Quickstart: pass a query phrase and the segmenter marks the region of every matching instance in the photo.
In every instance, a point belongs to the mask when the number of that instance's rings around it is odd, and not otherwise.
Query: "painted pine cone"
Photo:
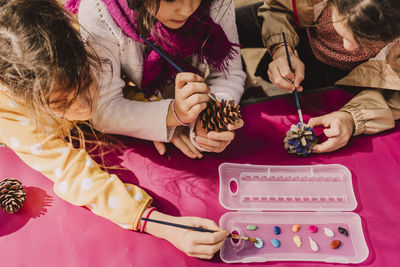
[[[300,122],[296,125],[292,125],[289,131],[288,130],[284,139],[284,148],[291,154],[295,154],[299,156],[303,156],[304,157],[312,154],[312,148],[317,144],[318,140],[312,127],[309,126]]]
[[[239,118],[241,120],[240,105],[235,105],[234,100],[227,101],[223,100],[219,103],[210,100],[207,105],[207,108],[200,113],[200,120],[202,123],[203,128],[207,130],[208,132],[213,131],[219,132],[228,130],[228,124],[233,123],[239,122]]]
[[[7,178],[1,181],[0,182],[0,205],[2,209],[9,213],[13,213],[17,211],[22,207],[23,203],[26,199],[25,197],[26,193],[20,181],[17,180],[13,178]]]

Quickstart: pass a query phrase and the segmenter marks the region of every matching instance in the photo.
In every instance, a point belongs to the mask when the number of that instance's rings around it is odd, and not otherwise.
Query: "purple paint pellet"
[[[309,227],[309,231],[312,233],[314,233],[318,232],[318,227],[314,225],[310,225]]]

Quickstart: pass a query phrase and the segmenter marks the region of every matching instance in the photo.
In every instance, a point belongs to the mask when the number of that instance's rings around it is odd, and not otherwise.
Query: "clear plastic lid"
[[[344,166],[339,164],[296,166],[277,166],[224,163],[219,166],[220,187],[219,200],[222,206],[230,210],[253,211],[348,211],[353,211],[357,206],[357,202],[353,190],[351,174],[349,170]]]

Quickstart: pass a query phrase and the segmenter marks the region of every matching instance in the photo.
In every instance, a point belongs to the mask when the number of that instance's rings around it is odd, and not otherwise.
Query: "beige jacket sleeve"
[[[355,124],[355,130],[353,135],[366,134],[374,134],[393,128],[395,125],[395,120],[400,119],[400,91],[388,90],[369,89],[367,90],[363,90],[344,106],[340,111],[349,112],[353,117]]]
[[[287,42],[292,48],[296,47],[299,42],[299,38],[295,30],[295,21],[291,1],[273,0],[266,0],[262,6],[258,10],[258,16],[263,17],[262,31],[262,35],[264,46],[268,49],[269,53],[275,44],[283,43],[282,32],[285,32]]]
[[[27,165],[40,172],[54,182],[54,191],[61,198],[77,206],[86,206],[97,215],[107,218],[125,229],[137,230],[140,218],[144,210],[150,205],[152,198],[137,186],[122,182],[116,175],[112,175],[100,169],[84,149],[74,149],[70,144],[54,135],[50,126],[46,127],[47,134],[38,133],[30,119],[20,112],[20,107],[9,98],[4,92],[0,92],[0,139],[18,155]]]
[[[265,0],[263,5],[258,9],[258,16],[263,17],[262,34],[265,47],[271,52],[271,48],[276,44],[283,43],[282,32],[285,32],[287,41],[292,48],[295,48],[299,42],[299,38],[296,32],[296,27],[303,28],[314,24],[316,19],[327,3],[327,0],[298,0],[294,1],[296,6],[297,20],[298,18],[297,24],[295,18],[292,0]]]

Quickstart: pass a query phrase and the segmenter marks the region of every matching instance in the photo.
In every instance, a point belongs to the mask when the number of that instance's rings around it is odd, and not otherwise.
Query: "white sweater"
[[[108,68],[97,74],[100,86],[100,91],[97,110],[93,120],[94,127],[100,131],[105,133],[120,134],[150,140],[169,142],[175,128],[166,126],[166,119],[171,98],[153,102],[144,102],[125,99],[122,90],[126,83],[121,78],[121,71],[126,74],[128,78],[140,87],[142,77],[144,45],[129,38],[116,23],[101,0],[81,0],[78,15],[82,35],[86,37],[94,48],[99,56],[112,61],[112,71]],[[245,74],[242,69],[240,54],[230,62],[230,67],[227,74],[211,69],[206,81],[212,92],[220,99],[233,99],[238,104],[244,89]],[[217,0],[211,5],[210,15],[216,23],[220,24],[230,41],[238,43],[238,39],[233,0]],[[204,73],[206,69],[206,65],[199,62],[195,57],[192,64]]]

